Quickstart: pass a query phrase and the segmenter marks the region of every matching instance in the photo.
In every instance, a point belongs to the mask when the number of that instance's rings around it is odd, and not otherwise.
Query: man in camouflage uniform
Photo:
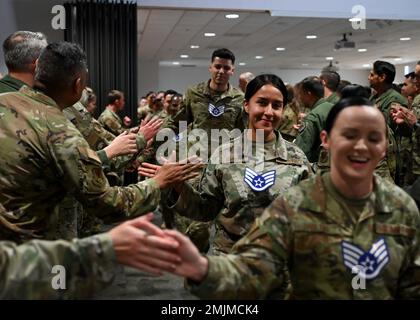
[[[0,175],[4,177],[0,183],[0,201],[12,215],[2,216],[1,232],[3,238],[14,240],[18,242],[36,237],[54,239],[56,225],[50,221],[56,206],[67,192],[74,194],[90,211],[98,215],[119,220],[135,215],[139,215],[154,209],[160,199],[160,189],[184,176],[181,181],[195,175],[189,174],[197,166],[170,164],[162,176],[163,180],[153,179],[123,188],[109,186],[103,173],[100,160],[97,155],[89,146],[80,133],[63,115],[61,110],[79,100],[86,81],[87,73],[85,55],[77,45],[67,43],[50,44],[39,57],[37,68],[35,90],[24,86],[19,92],[0,95],[0,127],[3,134],[0,138],[3,155],[0,160]]]
[[[234,72],[235,55],[228,49],[219,49],[212,52],[211,63],[208,68],[212,79],[188,88],[185,93],[181,109],[174,119],[175,124],[179,126],[179,121],[186,121],[189,129],[202,129],[207,134],[208,140],[207,148],[209,158],[212,154],[211,145],[211,129],[215,129],[224,130],[228,132],[237,128],[241,130],[245,129],[245,123],[243,111],[243,104],[244,96],[242,91],[232,86],[228,81]],[[203,252],[206,251],[209,245],[209,223],[203,223],[193,222],[188,228],[187,233],[197,244]],[[214,142],[219,147],[219,140]],[[198,179],[193,185],[198,186]]]
[[[108,104],[105,109],[99,117],[98,120],[103,127],[114,135],[117,136],[124,132],[128,128],[131,123],[131,119],[127,117],[124,118],[124,121],[121,120],[117,113],[123,110],[125,105],[125,100],[124,93],[120,91],[116,90],[111,90],[108,94]]]
[[[336,92],[341,80],[340,76],[337,72],[333,71],[323,71],[319,77],[324,87],[324,99],[325,101],[330,103],[335,104],[339,101],[339,97]]]
[[[370,98],[384,115],[388,125],[391,130],[390,135],[392,135],[396,143],[394,146],[389,146],[385,160],[380,163],[378,169],[383,177],[386,175],[385,171],[389,171],[391,176],[397,184],[402,184],[401,169],[402,163],[399,157],[401,150],[401,140],[403,136],[411,136],[411,130],[405,126],[396,125],[392,120],[390,112],[392,104],[407,106],[407,99],[392,88],[392,84],[395,78],[395,66],[387,62],[378,60],[374,62],[373,67],[369,75],[368,79],[371,87],[375,90],[376,94],[372,95]]]
[[[140,124],[141,120],[145,119],[147,115],[150,111],[151,110],[149,107],[149,98],[152,94],[156,95],[155,94],[153,91],[149,91],[151,92],[148,92],[145,98],[146,99],[146,103],[140,103],[139,107],[137,109],[137,118]]]
[[[299,87],[299,99],[304,106],[311,109],[308,115],[303,119],[295,144],[302,149],[310,162],[314,163],[318,161],[322,147],[321,146],[320,133],[324,128],[326,119],[330,110],[333,106],[333,104],[325,101],[323,98],[324,94],[324,88],[319,78],[315,77],[307,77],[300,82]]]
[[[147,257],[152,255],[154,259],[160,259],[156,252],[165,248],[174,248],[174,242],[167,238],[161,239],[160,244],[147,255],[139,250],[125,250],[122,245],[131,245],[131,248],[138,248],[142,246],[145,233],[149,236],[160,236],[164,234],[150,222],[152,215],[147,215],[120,225],[109,232],[84,239],[76,239],[71,242],[61,241],[49,241],[33,240],[18,246],[14,243],[9,241],[0,241],[0,299],[44,299],[85,298],[89,297],[112,283],[114,279],[118,264],[126,265],[157,274],[162,270],[174,270],[166,261],[147,261]],[[62,266],[64,269],[65,289],[54,289],[52,285],[57,274],[53,272],[53,266]],[[0,216],[4,216],[6,212],[4,208],[0,203]],[[142,260],[143,266],[135,262],[135,259]],[[146,241],[148,246],[153,242]],[[64,286],[64,282],[59,284]]]
[[[295,97],[294,88],[290,85],[286,85],[288,93],[288,102],[284,109],[279,129],[281,133],[283,138],[290,142],[294,141],[298,133],[297,127],[299,122],[299,118],[300,108],[299,103]]]
[[[47,44],[46,37],[42,34],[29,31],[17,31],[6,38],[3,44],[4,60],[8,70],[8,74],[0,80],[0,93],[11,92],[18,91],[23,85],[32,86],[34,81],[36,61],[41,51]]]

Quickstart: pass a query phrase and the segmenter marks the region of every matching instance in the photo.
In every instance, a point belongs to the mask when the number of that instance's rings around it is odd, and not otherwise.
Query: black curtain
[[[108,91],[115,89],[125,92],[126,106],[120,117],[128,116],[133,120],[133,124],[137,123],[137,4],[118,1],[88,0],[79,0],[64,4],[66,11],[66,21],[65,40],[67,41],[79,43],[86,52],[89,71],[89,85],[97,95],[97,104],[96,117],[102,112],[107,103],[106,98]]]
[[[89,85],[97,95],[97,108],[94,116],[98,117],[107,104],[106,98],[109,91],[114,89],[124,91],[126,103],[125,108],[120,117],[129,116],[132,120],[133,125],[137,123],[137,4],[118,1],[92,0],[80,0],[69,2],[64,4],[66,11],[66,19],[65,40],[80,44],[86,53],[89,71]],[[131,173],[126,172],[124,182],[128,184],[137,182],[137,172]]]

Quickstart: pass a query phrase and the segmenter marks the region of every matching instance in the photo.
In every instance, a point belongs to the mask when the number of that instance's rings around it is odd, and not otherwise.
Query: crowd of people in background
[[[209,79],[178,92],[167,87],[164,91],[150,91],[138,101],[137,118],[132,119],[125,114],[125,93],[119,88],[109,88],[103,112],[97,113],[97,94],[88,85],[88,68],[85,54],[79,45],[67,42],[49,43],[43,34],[29,31],[17,31],[4,40],[3,51],[8,72],[0,81],[0,298],[72,298],[89,297],[111,283],[119,271],[118,265],[130,266],[157,275],[168,272],[187,278],[186,288],[201,298],[234,299],[380,299],[420,297],[420,179],[420,60],[401,84],[394,84],[396,73],[394,64],[378,60],[373,62],[366,86],[343,80],[337,72],[325,70],[315,75],[309,75],[296,84],[283,82],[281,75],[241,73],[237,88],[229,81],[235,70],[235,54],[226,48],[216,49],[210,57]],[[67,267],[67,290],[54,290],[51,286],[51,267],[57,264]],[[171,131],[175,152],[163,155],[158,152],[164,143],[158,136]],[[182,142],[188,150],[205,150],[209,160],[204,162],[203,154],[180,156]],[[125,171],[138,173],[138,183],[124,183]],[[354,286],[354,271],[367,282],[363,290]],[[162,215],[163,225],[155,226],[151,212]],[[228,140],[220,142],[216,130],[226,136]],[[210,139],[198,139],[196,132]]]

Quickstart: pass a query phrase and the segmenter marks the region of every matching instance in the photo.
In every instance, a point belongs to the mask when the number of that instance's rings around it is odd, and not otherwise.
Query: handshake
[[[190,279],[197,282],[204,280],[208,272],[208,262],[207,258],[201,255],[190,239],[179,232],[175,230],[162,230],[151,222],[154,214],[150,213],[146,215],[126,222],[116,227],[109,232],[112,239],[117,261],[120,264],[136,268],[150,273],[154,275],[159,276],[166,272]]]

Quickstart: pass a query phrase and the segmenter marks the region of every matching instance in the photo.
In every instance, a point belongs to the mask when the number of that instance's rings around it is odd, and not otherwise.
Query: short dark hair
[[[322,71],[321,76],[320,74],[320,79],[325,81],[325,86],[329,89],[335,92],[337,89],[341,79],[339,74],[337,72],[333,71]]]
[[[329,135],[331,131],[339,114],[345,109],[349,107],[359,106],[363,106],[374,107],[374,103],[364,97],[360,96],[351,96],[341,100],[334,105],[328,114],[326,121],[325,127],[324,129]],[[386,124],[385,118],[382,112],[379,113],[382,115]]]
[[[373,67],[374,72],[378,75],[381,76],[385,74],[386,75],[385,82],[388,84],[392,84],[395,78],[396,71],[395,70],[395,66],[392,64],[388,62],[378,60],[374,62]]]
[[[166,90],[164,94],[164,98],[168,95],[173,95],[177,94],[177,91],[176,91],[172,89],[167,89],[169,90]]]
[[[231,60],[233,65],[235,62],[235,57],[233,53],[228,49],[224,48],[220,49],[218,49],[213,52],[211,58],[211,62],[213,62],[216,57],[223,59]]]
[[[123,92],[122,92],[118,90],[111,90],[108,94],[107,96],[107,100],[108,104],[114,104],[116,100],[117,100],[121,99],[124,95]]]
[[[324,88],[319,78],[314,76],[304,78],[299,85],[301,89],[302,90],[308,92],[309,92],[319,99],[320,97],[321,99],[324,95]]]
[[[44,34],[39,32],[23,31],[17,31],[7,37],[3,43],[3,48],[5,63],[9,71],[14,71],[27,72],[31,71],[29,65],[38,58],[41,52],[47,45],[47,40]]]
[[[277,88],[281,92],[283,96],[283,107],[288,103],[288,94],[287,89],[283,81],[277,76],[273,74],[261,74],[256,77],[248,83],[245,93],[245,98],[244,96],[245,101],[249,101],[252,97],[259,89],[265,85],[270,84]]]
[[[370,90],[368,91],[366,87],[360,85],[354,84],[349,84],[344,87],[341,91],[341,99],[344,99],[354,97],[362,97],[368,99],[369,99],[370,95]]]
[[[406,80],[407,79],[416,80],[416,76],[415,72],[411,72],[405,75]]]
[[[54,88],[66,88],[70,86],[74,80],[82,74],[82,72],[87,72],[87,67],[86,56],[82,48],[78,44],[67,42],[59,42],[55,43],[52,43],[43,49],[39,57],[36,70],[35,80]]]

